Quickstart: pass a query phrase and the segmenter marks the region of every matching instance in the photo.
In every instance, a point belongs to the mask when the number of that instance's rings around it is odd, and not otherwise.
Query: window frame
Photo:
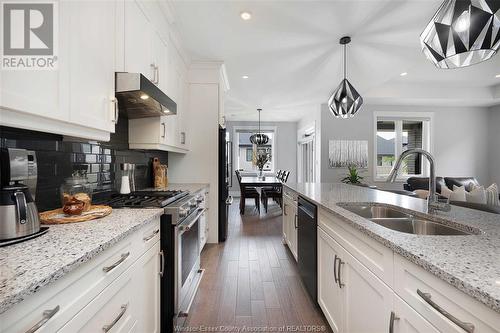
[[[261,132],[269,132],[273,133],[273,141],[271,149],[271,154],[272,158],[271,163],[271,171],[264,171],[264,174],[275,174],[276,169],[277,167],[276,163],[277,159],[277,146],[276,148],[277,142],[278,130],[277,126],[261,125],[260,128]],[[233,136],[236,147],[239,147],[239,132],[254,132],[258,131],[258,124],[255,124],[255,126],[233,126]],[[236,167],[239,168],[239,149],[235,149],[235,156],[232,156],[236,159],[237,163]],[[244,170],[244,172],[249,172],[251,171]],[[259,173],[256,169],[255,174]]]
[[[395,143],[395,155],[396,161],[402,152],[402,143],[403,121],[423,121],[422,145],[424,149],[428,151],[432,154],[434,150],[433,146],[434,128],[434,112],[429,112],[381,111],[373,112],[373,160],[372,174],[374,182],[385,182],[388,176],[382,176],[377,174],[377,148],[377,122],[383,120],[395,122],[395,130],[396,134]],[[423,158],[422,174],[416,175],[398,175],[396,182],[404,182],[411,177],[429,177],[429,164],[426,158]]]

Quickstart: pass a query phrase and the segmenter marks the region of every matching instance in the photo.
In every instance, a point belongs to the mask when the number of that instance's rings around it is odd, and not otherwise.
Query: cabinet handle
[[[287,205],[286,203],[285,203],[283,207],[283,212],[286,217],[287,215],[286,209]]]
[[[151,65],[150,63],[150,66],[152,70],[152,75],[153,75],[151,79],[152,83],[155,84],[156,84],[156,66],[153,62]]]
[[[400,318],[396,316],[395,312],[393,311],[392,310],[390,316],[389,329],[389,333],[394,333],[394,321],[399,320]]]
[[[342,283],[341,278],[341,270],[342,264],[343,266],[345,262],[342,261],[340,257],[338,259],[339,262],[338,267],[338,284],[341,289],[346,284]]]
[[[155,66],[156,76],[156,84],[159,84],[160,77],[159,76],[159,66]]]
[[[164,138],[166,137],[166,125],[167,124],[163,123],[161,124],[163,129],[161,137]]]
[[[125,253],[121,254],[121,258],[116,262],[113,264],[109,266],[103,267],[103,271],[107,273],[108,272],[109,272],[118,266],[123,262],[124,262],[126,258],[130,255],[130,252]]]
[[[117,317],[109,324],[108,325],[104,325],[102,329],[103,329],[104,332],[106,332],[110,331],[117,322],[122,318],[126,311],[128,307],[128,302],[127,304],[123,304],[121,307],[121,310]]]
[[[144,243],[145,242],[147,242],[151,239],[157,234],[159,233],[159,229],[156,229],[152,234],[148,236],[143,238]]]
[[[54,309],[48,310],[43,311],[42,315],[42,319],[39,321],[33,326],[28,330],[27,329],[26,333],[33,333],[35,332],[48,322],[60,309],[60,305],[57,305]]]
[[[182,132],[180,133],[181,137],[181,144],[185,144],[186,142],[186,133],[184,132]]]
[[[440,306],[433,301],[431,299],[431,295],[432,294],[423,292],[419,289],[417,289],[417,293],[421,298],[438,312],[468,333],[473,333],[475,328],[473,324],[468,322],[464,322],[460,320],[445,310]]]
[[[337,269],[337,260],[339,259],[337,255],[335,255],[334,260],[334,279],[336,284],[338,284]]]
[[[113,97],[112,102],[114,105],[114,117],[113,122],[116,124],[118,124],[119,118],[119,110],[118,99]]]
[[[165,261],[164,253],[162,249],[159,253],[160,257],[160,271],[159,273],[160,277],[163,277],[164,273]]]
[[[295,229],[298,229],[298,215],[295,215],[294,219],[294,223]]]

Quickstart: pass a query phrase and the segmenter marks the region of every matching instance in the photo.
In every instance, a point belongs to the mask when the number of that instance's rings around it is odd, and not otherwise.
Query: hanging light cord
[[[346,78],[346,44],[344,44],[344,81]]]

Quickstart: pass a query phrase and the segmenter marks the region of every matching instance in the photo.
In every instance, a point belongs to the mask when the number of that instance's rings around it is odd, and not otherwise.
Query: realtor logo
[[[57,61],[57,3],[53,2],[39,2],[35,3],[21,2],[2,2],[2,44],[3,48],[1,65],[1,69],[6,70],[49,70],[56,69]]]

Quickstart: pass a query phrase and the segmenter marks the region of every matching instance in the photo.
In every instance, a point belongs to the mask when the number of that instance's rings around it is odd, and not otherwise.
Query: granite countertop
[[[163,213],[164,209],[155,208],[151,209],[115,209],[109,216],[89,222],[57,225],[50,225],[47,233],[39,237],[21,243],[0,248],[0,314],[4,312],[41,288],[57,280],[99,254],[153,219]]]
[[[433,215],[435,219],[450,225],[457,223],[464,225],[467,230],[479,232],[481,234],[462,236],[427,236],[408,234],[391,230],[376,224],[345,209],[336,204],[350,202],[364,203],[377,202],[400,207],[404,210],[409,210],[425,213],[427,204],[425,200],[378,190],[344,184],[322,183],[286,183],[286,187],[311,200],[352,226],[465,293],[484,304],[495,311],[500,313],[500,215],[454,206],[450,212],[439,212]]]

